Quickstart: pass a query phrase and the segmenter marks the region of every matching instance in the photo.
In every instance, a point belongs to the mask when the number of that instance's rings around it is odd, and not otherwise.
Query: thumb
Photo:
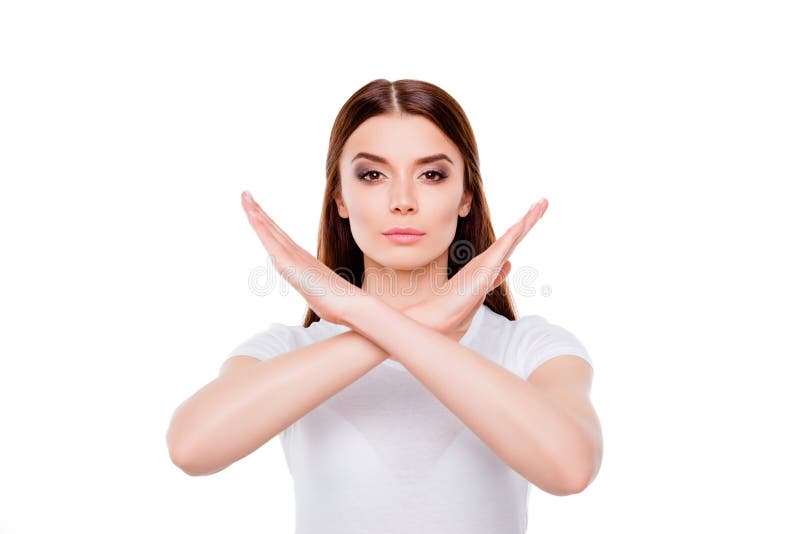
[[[494,289],[503,283],[503,282],[507,277],[510,272],[511,264],[510,260],[507,260],[503,265],[497,276],[493,282],[492,286],[490,290]]]

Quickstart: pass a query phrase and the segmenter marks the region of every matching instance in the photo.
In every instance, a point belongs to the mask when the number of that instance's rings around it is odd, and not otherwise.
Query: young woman
[[[546,199],[536,203],[496,241],[483,191],[475,139],[463,110],[451,96],[433,84],[412,80],[376,80],[359,89],[342,107],[331,134],[317,258],[298,246],[245,191],[241,205],[277,271],[306,299],[309,308],[302,325],[273,324],[231,350],[217,378],[183,403],[172,418],[168,439],[173,461],[190,475],[210,475],[247,456],[278,433],[295,483],[296,533],[524,533],[530,483],[556,496],[580,492],[596,477],[602,457],[601,427],[589,398],[593,364],[584,346],[571,332],[536,315],[516,316],[506,284],[511,253],[547,209]]]

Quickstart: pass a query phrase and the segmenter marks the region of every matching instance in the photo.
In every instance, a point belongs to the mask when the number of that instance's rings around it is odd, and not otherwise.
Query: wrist
[[[409,305],[401,309],[405,315],[419,323],[440,333],[446,334],[449,329],[446,321],[447,317],[442,317],[441,313],[437,313],[426,300],[415,304]]]
[[[377,299],[362,291],[360,291],[349,300],[348,304],[343,311],[341,319],[343,323],[354,332],[363,333],[359,325],[363,324],[361,320],[365,312],[369,313]]]

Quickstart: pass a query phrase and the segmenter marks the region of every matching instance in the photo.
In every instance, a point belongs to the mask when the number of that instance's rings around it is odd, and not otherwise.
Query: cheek
[[[432,215],[432,220],[435,221],[436,227],[448,232],[454,231],[457,225],[458,217],[458,203],[459,199],[448,198],[446,199],[442,199],[430,210]]]
[[[440,207],[433,212],[429,212],[429,216],[423,217],[430,236],[433,239],[428,240],[428,246],[433,250],[440,251],[448,247],[454,239],[457,227],[458,219],[457,207],[451,206],[447,208]]]
[[[378,211],[378,204],[374,199],[362,198],[355,194],[348,205],[348,210],[351,221],[351,225],[362,226],[371,226],[377,224],[380,218]]]
[[[351,220],[351,225],[369,216],[370,205],[375,203],[374,202],[370,203],[370,198],[366,195],[364,191],[359,188],[351,188],[345,187],[342,193],[342,197],[347,207],[348,215]]]
[[[386,214],[381,212],[379,203],[375,201],[374,197],[370,198],[362,194],[351,194],[348,205],[349,225],[354,238],[359,245],[365,245],[370,240],[376,240],[380,235],[386,222]]]

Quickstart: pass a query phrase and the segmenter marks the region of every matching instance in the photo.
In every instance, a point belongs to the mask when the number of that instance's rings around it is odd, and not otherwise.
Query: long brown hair
[[[352,235],[349,220],[339,216],[334,197],[340,192],[341,182],[339,162],[345,142],[361,123],[376,115],[396,113],[421,115],[433,122],[459,149],[465,163],[464,176],[464,190],[472,192],[472,205],[466,217],[459,217],[455,237],[449,248],[447,275],[449,279],[474,257],[488,248],[496,239],[482,185],[477,146],[472,129],[464,111],[454,98],[437,86],[424,81],[405,79],[392,82],[385,79],[375,79],[357,90],[344,104],[336,118],[331,132],[326,163],[326,185],[318,234],[317,259],[353,285],[361,287],[364,271],[363,253],[357,245]],[[502,284],[487,294],[483,302],[495,312],[516,321],[517,313],[507,286],[507,279]],[[309,307],[302,326],[307,327],[321,318]]]

